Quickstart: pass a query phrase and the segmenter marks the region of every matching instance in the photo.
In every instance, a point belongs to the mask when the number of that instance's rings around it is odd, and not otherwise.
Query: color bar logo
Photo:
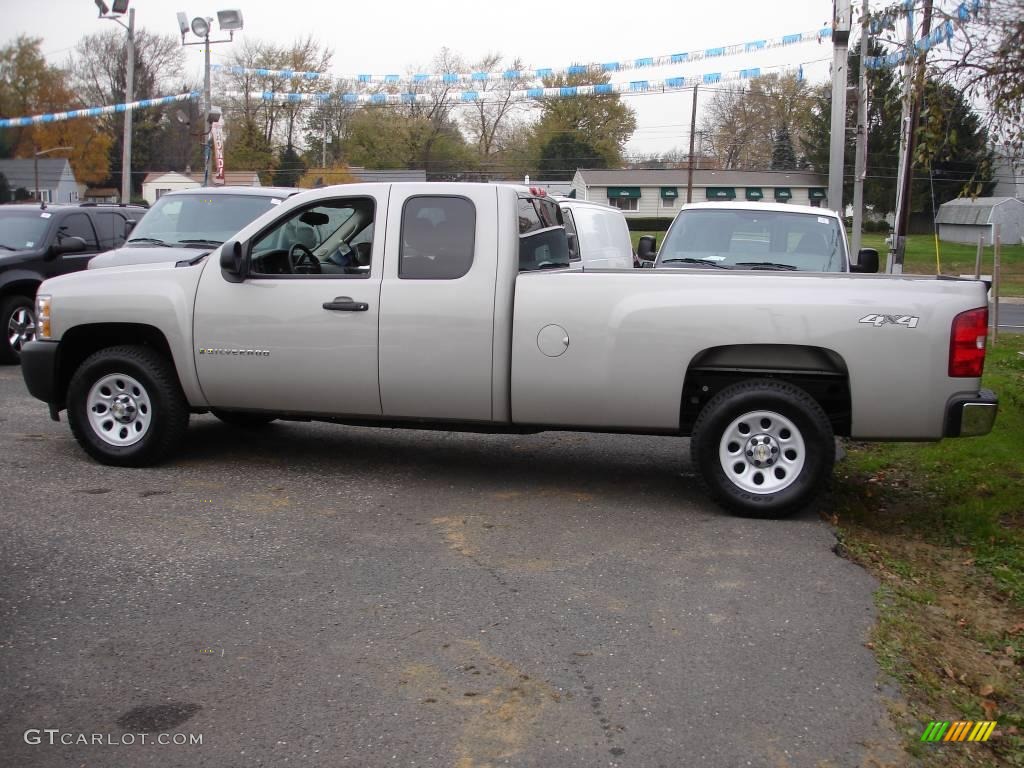
[[[983,742],[989,739],[997,723],[993,721],[931,721],[926,728],[920,740],[924,742],[961,742],[965,741],[976,742]]]

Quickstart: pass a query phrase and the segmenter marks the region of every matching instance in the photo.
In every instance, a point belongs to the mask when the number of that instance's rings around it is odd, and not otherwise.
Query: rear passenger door
[[[114,211],[96,211],[95,216],[96,227],[99,238],[99,246],[101,251],[106,251],[118,248],[127,240],[127,219],[124,214]]]
[[[441,184],[405,184],[392,187],[386,242],[387,254],[380,299],[379,358],[381,405],[385,417],[490,421],[492,417],[492,353],[497,251],[497,190],[490,185],[452,187],[449,195]]]

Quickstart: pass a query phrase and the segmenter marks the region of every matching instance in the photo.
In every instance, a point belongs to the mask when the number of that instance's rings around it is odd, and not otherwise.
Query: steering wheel
[[[300,243],[294,243],[288,251],[288,257],[290,269],[293,274],[320,274],[322,271],[320,262],[308,247]]]

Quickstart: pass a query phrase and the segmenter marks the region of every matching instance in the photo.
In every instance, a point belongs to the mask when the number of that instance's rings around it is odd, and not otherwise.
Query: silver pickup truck
[[[23,349],[23,373],[31,394],[49,404],[53,419],[66,407],[72,431],[84,450],[101,463],[123,466],[147,466],[166,458],[183,439],[191,413],[211,412],[226,421],[256,424],[277,418],[469,431],[522,432],[569,430],[691,436],[691,460],[716,500],[731,511],[765,517],[789,514],[812,499],[832,472],[835,434],[866,440],[927,440],[988,433],[993,423],[998,400],[979,385],[985,354],[987,307],[983,283],[920,277],[706,269],[572,271],[561,211],[554,201],[506,184],[348,184],[293,196],[249,225],[218,249],[190,260],[89,271],[46,281],[38,291],[39,338]]]

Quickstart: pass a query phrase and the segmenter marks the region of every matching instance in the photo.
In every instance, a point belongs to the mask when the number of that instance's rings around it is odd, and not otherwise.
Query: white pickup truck
[[[927,440],[988,433],[998,410],[995,395],[979,388],[985,352],[987,307],[981,282],[901,276],[715,269],[572,271],[561,211],[553,201],[505,184],[349,184],[295,195],[259,218],[218,249],[185,261],[94,270],[47,280],[38,291],[39,337],[23,351],[23,374],[31,394],[48,403],[53,419],[66,407],[72,431],[84,450],[101,463],[146,466],[166,458],[186,434],[190,413],[212,412],[226,421],[323,420],[348,424],[500,432],[571,430],[691,436],[691,460],[715,498],[728,509],[756,516],[782,516],[808,503],[832,472],[835,434],[867,440]]]

